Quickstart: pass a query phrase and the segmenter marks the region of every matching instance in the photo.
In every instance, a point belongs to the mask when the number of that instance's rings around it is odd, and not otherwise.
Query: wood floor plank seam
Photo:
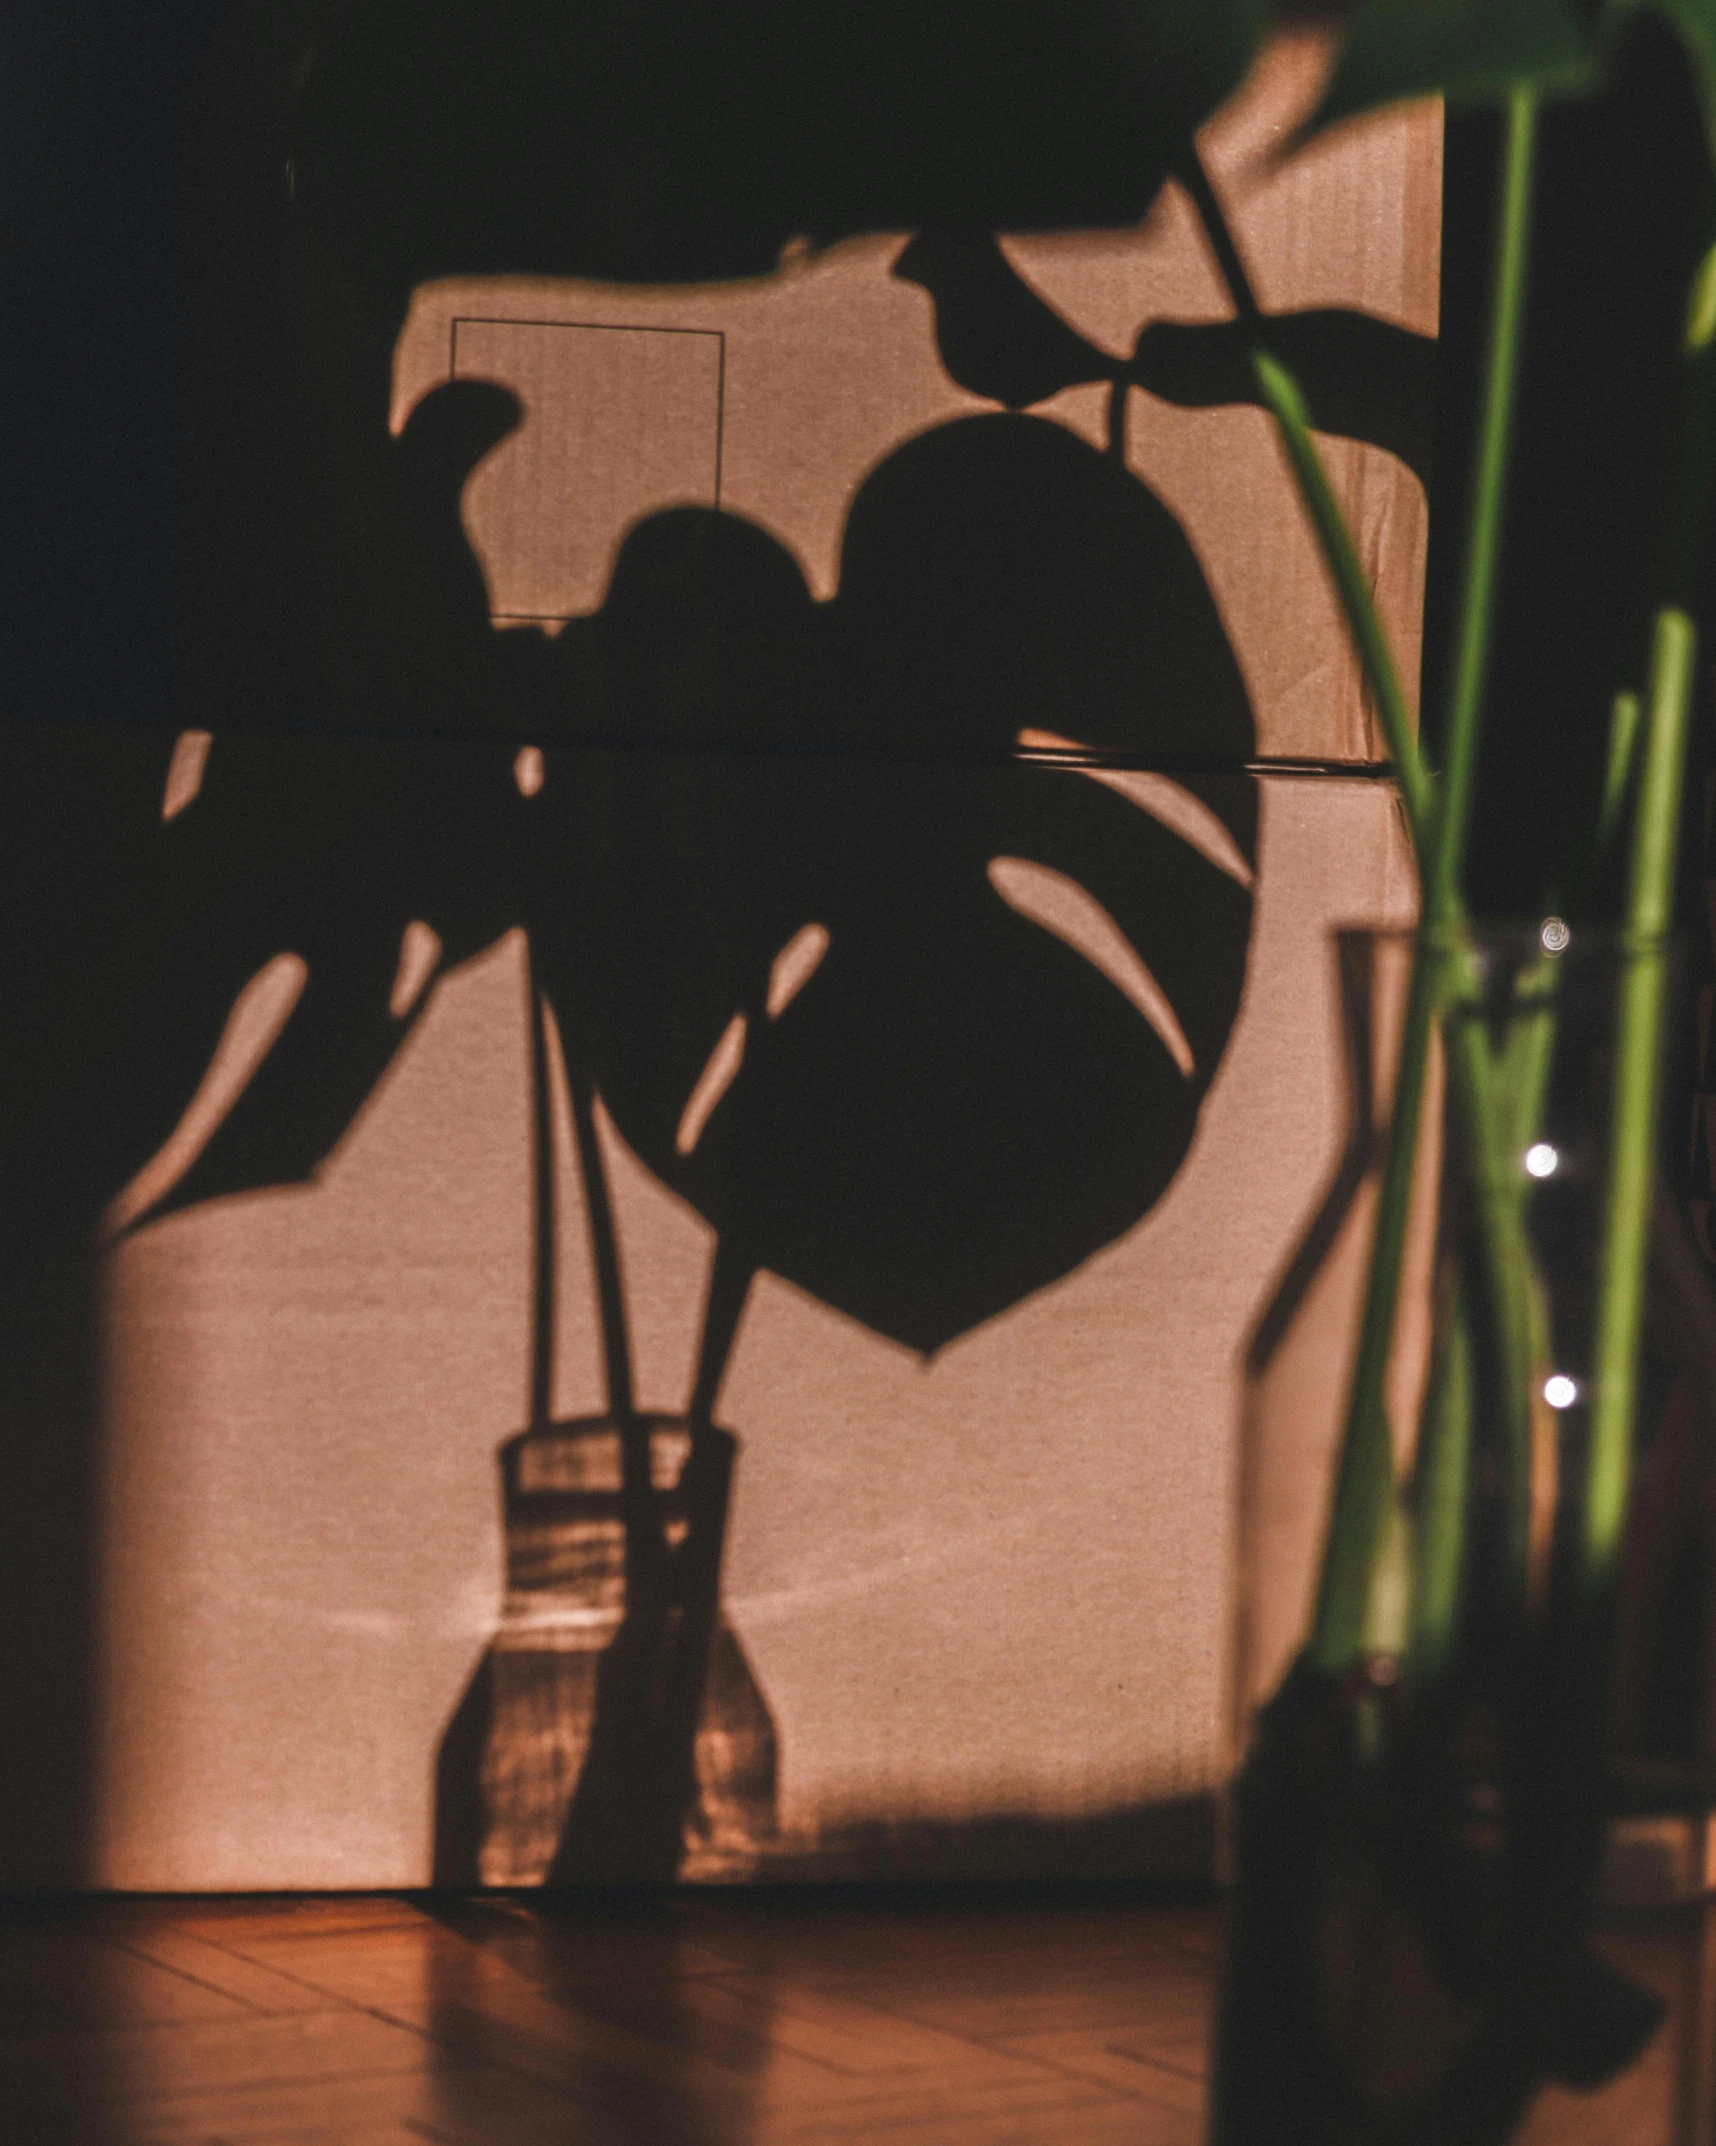
[[[282,2015],[256,2003],[205,1974],[198,1974],[161,1956],[160,1952],[143,1945],[114,1943],[111,1948],[159,1967],[198,1987],[203,1987],[242,2005],[259,2016],[270,2017]]]

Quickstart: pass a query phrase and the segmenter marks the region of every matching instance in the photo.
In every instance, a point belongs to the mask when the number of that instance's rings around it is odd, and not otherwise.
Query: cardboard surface
[[[538,1455],[617,1451],[588,1172],[606,1179],[637,1408],[684,1428],[712,1271],[744,1289],[715,1415],[736,1437],[715,1685],[697,1761],[706,1806],[773,1817],[730,1855],[706,1809],[692,1874],[865,1875],[1187,1869],[1205,1852],[1181,1826],[1225,1766],[1241,1366],[1248,1338],[1318,1200],[1343,1132],[1334,929],[1409,916],[1411,872],[1358,675],[1188,200],[1170,187],[1137,234],[991,241],[966,233],[864,238],[755,282],[666,289],[469,276],[418,289],[384,379],[330,391],[325,459],[350,475],[350,517],[316,556],[347,608],[328,648],[295,649],[290,601],[266,616],[319,698],[298,716],[371,735],[271,736],[218,685],[258,665],[243,605],[191,620],[190,731],[16,731],[0,743],[8,773],[6,1260],[0,1412],[20,1491],[0,1529],[4,1705],[33,1729],[0,1779],[0,1870],[7,1880],[170,1890],[412,1885],[499,1871],[456,1812],[495,1778],[497,1722],[553,1705],[621,1559],[611,1489],[570,1491],[541,1542],[502,1492],[500,1449],[530,1426]],[[1317,380],[1373,380],[1374,406],[1322,404],[1328,461],[1411,681],[1424,558],[1423,398],[1435,321],[1440,114],[1387,114],[1280,161],[1323,49],[1290,37],[1203,144],[1258,295]],[[532,982],[552,1009],[541,1047],[553,1145],[553,1321],[536,1318]],[[581,1746],[544,1732],[527,1755],[539,1832],[573,1793]],[[433,739],[398,731],[446,648]],[[231,587],[278,580],[260,551]]]
[[[396,352],[392,420],[396,432],[434,389],[450,380],[491,382],[519,398],[521,420],[472,475],[461,508],[496,620],[541,619],[550,633],[599,608],[623,537],[652,508],[713,504],[758,526],[784,548],[818,603],[834,598],[853,496],[895,450],[942,424],[995,411],[998,399],[959,384],[939,351],[932,293],[902,270],[902,238],[853,241],[760,282],[659,289],[507,277],[441,281],[418,290]],[[1267,414],[1255,407],[1190,407],[1131,387],[1124,419],[1125,462],[1178,520],[1212,593],[1249,693],[1260,757],[1371,762],[1387,757]],[[1289,39],[1255,84],[1207,132],[1203,149],[1265,310],[1285,314],[1341,307],[1425,338],[1436,332],[1441,135],[1439,108],[1428,104],[1352,126],[1283,163],[1280,147],[1315,92],[1321,46]],[[1009,267],[1108,363],[1123,366],[1151,322],[1221,323],[1232,310],[1188,198],[1170,186],[1140,232],[1004,240]],[[1427,519],[1421,479],[1383,448],[1330,435],[1322,445],[1411,692],[1415,695]],[[1112,387],[1095,380],[1029,401],[1098,450],[1112,446]],[[1015,510],[1024,524],[1043,509],[1021,490]],[[1146,611],[1154,599],[1146,579],[1130,599]],[[733,736],[734,722],[715,718],[704,734]],[[605,727],[558,704],[561,719]],[[968,359],[967,380],[989,376]]]
[[[783,1826],[806,1844],[856,1822],[954,1824],[1000,1813],[1063,1821],[1207,1789],[1220,1777],[1239,1364],[1250,1324],[1316,1203],[1342,1137],[1332,926],[1402,918],[1411,892],[1391,796],[1374,782],[1270,778],[1263,788],[1256,929],[1242,1012],[1184,1168],[1154,1211],[1074,1273],[924,1361],[768,1274],[754,1285],[718,1411],[741,1439],[727,1561],[726,1603],[777,1725]],[[501,1608],[498,1446],[524,1423],[528,1400],[529,1144],[523,948],[513,935],[442,980],[399,1065],[312,1186],[223,1199],[145,1226],[112,1253],[106,1276],[109,1394],[98,1882],[149,1889],[424,1883],[429,1871],[435,1748]],[[606,1127],[641,1407],[684,1408],[711,1232],[632,1157]],[[565,1229],[555,1413],[573,1417],[603,1406],[586,1238]],[[568,1222],[579,1212],[576,1164],[563,1144],[558,1193]]]

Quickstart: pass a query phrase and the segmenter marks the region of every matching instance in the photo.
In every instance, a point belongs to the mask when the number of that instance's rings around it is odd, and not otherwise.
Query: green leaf
[[[1352,16],[1342,54],[1316,119],[1320,126],[1405,98],[1439,93],[1456,103],[1500,101],[1516,88],[1528,84],[1545,93],[1573,93],[1593,85],[1598,69],[1598,42],[1588,10],[1561,0],[1362,0]]]
[[[1716,0],[1617,0],[1617,5],[1631,12],[1642,6],[1653,10],[1673,27],[1684,44],[1693,74],[1713,156],[1716,157]]]

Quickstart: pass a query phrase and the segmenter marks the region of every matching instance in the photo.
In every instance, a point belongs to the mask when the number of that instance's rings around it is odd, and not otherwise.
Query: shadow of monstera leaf
[[[16,731],[8,743],[7,848],[31,879],[36,930],[9,941],[5,976],[10,1217],[51,1204],[83,1236],[128,1183],[114,1226],[213,1196],[309,1178],[366,1103],[425,1002],[439,967],[467,958],[518,919],[507,887],[508,814],[521,804],[496,748],[422,743],[405,752],[385,741]],[[210,1109],[206,1082],[223,1042],[249,1019],[223,1112]],[[138,1180],[202,1096],[181,1134],[178,1160]],[[22,1179],[44,1172],[40,1197],[26,1197]]]
[[[593,1080],[639,1155],[708,1216],[745,1270],[764,1264],[894,1339],[930,1350],[1065,1273],[1148,1211],[1179,1168],[1234,1019],[1246,970],[1253,821],[1250,706],[1212,600],[1179,526],[1136,478],[1054,424],[1000,415],[938,427],[889,457],[853,503],[837,599],[810,607],[795,567],[771,539],[706,511],[680,510],[634,532],[586,646],[565,635],[570,674],[627,681],[628,706],[658,739],[675,682],[720,664],[719,634],[739,632],[740,653],[768,644],[754,622],[779,619],[796,691],[814,695],[812,733],[896,749],[859,760],[620,752],[554,762],[539,806],[556,872],[535,919],[539,972],[566,1025],[586,1031]],[[1222,761],[1230,772],[1203,778],[994,765],[1020,735]],[[734,583],[719,610],[686,605],[672,561],[717,556]]]
[[[857,736],[941,753],[1001,752],[1017,744],[1021,730],[1047,732],[1149,758],[1189,756],[1232,767],[1250,756],[1255,738],[1246,690],[1201,568],[1178,522],[1142,481],[1056,423],[997,414],[943,425],[904,445],[871,475],[853,502],[843,550],[840,593],[829,614],[841,689],[853,697],[839,713]]]
[[[889,1337],[927,1352],[1067,1272],[1146,1213],[1180,1167],[1239,1005],[1249,929],[1248,865],[1228,826],[1247,817],[1249,781],[1227,776],[1201,785],[1226,811],[1163,777],[1129,798],[1075,770],[700,760],[688,766],[617,754],[590,778],[565,770],[572,805],[618,833],[652,825],[656,841],[604,862],[583,976],[567,978],[550,939],[543,974],[551,994],[583,1001],[596,1083],[621,1129],[649,1166],[706,1214],[747,1268],[763,1264]],[[1193,839],[1155,817],[1165,804]]]
[[[67,885],[99,887],[114,910],[109,933],[69,965],[53,964],[103,1033],[85,1061],[104,1094],[88,1108],[105,1199],[121,1189],[176,1134],[179,1152],[131,1187],[115,1218],[124,1225],[207,1198],[308,1179],[350,1127],[426,1003],[432,974],[475,953],[522,920],[522,883],[516,867],[521,803],[505,744],[299,737],[238,729],[219,736],[147,737],[130,752],[110,741],[81,786],[81,813],[22,837]],[[482,714],[503,694],[528,700],[533,651],[490,634],[482,580],[457,519],[458,491],[470,469],[519,419],[515,398],[483,383],[466,383],[425,405],[376,459],[381,482],[404,518],[395,525],[417,607],[435,606],[468,678],[481,677]],[[371,591],[370,617],[349,665],[384,665],[409,628]],[[247,1010],[254,1037],[244,1077],[229,1069],[223,1098],[215,1055]],[[58,765],[51,741],[41,741],[44,769]],[[65,894],[61,914],[91,897]],[[98,988],[89,962],[106,963]]]
[[[158,888],[165,930],[153,997],[166,1023],[177,1008],[206,1008],[198,1024],[206,1036],[214,1012],[267,964],[289,954],[302,964],[302,985],[273,1043],[198,1157],[156,1211],[261,1186],[306,1181],[327,1157],[372,1094],[428,1001],[433,977],[489,945],[518,921],[519,905],[510,869],[520,802],[502,749],[422,742],[405,751],[381,741],[303,741],[240,734],[215,741],[201,793],[172,828]]]

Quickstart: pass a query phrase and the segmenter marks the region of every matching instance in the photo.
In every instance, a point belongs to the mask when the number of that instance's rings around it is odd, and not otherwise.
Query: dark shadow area
[[[568,816],[563,852],[597,867],[568,885],[570,915],[589,919],[585,1013],[597,1086],[633,1148],[745,1254],[896,1340],[929,1351],[1074,1267],[1147,1211],[1178,1169],[1237,1010],[1249,932],[1250,896],[1231,875],[1145,812],[1079,772],[696,758],[682,762],[618,753],[584,756],[543,794]],[[1005,898],[995,880],[997,858],[1023,867],[1014,897],[1063,903],[1069,933],[1113,928],[1162,988],[1188,1065],[1090,956]],[[686,1105],[736,1016],[745,1020],[742,1065],[689,1140]],[[826,953],[786,1007],[769,1011],[773,961],[810,924],[827,933]],[[1215,827],[1249,837],[1253,785],[1238,776],[1201,778],[1195,791]],[[558,930],[550,930],[542,971],[557,1004]]]
[[[1680,341],[1687,286],[1712,224],[1712,182],[1701,114],[1679,48],[1666,27],[1643,15],[1630,30],[1612,83],[1600,98],[1546,105],[1542,118],[1519,412],[1471,851],[1470,900],[1478,913],[1601,915],[1608,888],[1584,883],[1601,794],[1611,696],[1643,677],[1650,609],[1661,573],[1659,481],[1680,416]],[[1425,724],[1438,751],[1459,583],[1484,328],[1499,133],[1487,114],[1451,114],[1446,143],[1439,392],[1425,635]],[[1703,847],[1701,766],[1709,766],[1708,707],[1701,705],[1682,854],[1689,893]],[[1707,563],[1702,617],[1711,616]]]
[[[1680,48],[1665,26],[1641,16],[1602,97],[1544,109],[1520,407],[1470,874],[1474,906],[1496,915],[1561,910],[1576,921],[1616,914],[1619,854],[1591,869],[1613,693],[1640,685],[1665,563],[1662,529],[1683,395],[1681,348],[1687,285],[1708,240],[1715,203],[1702,112]],[[1622,1793],[1633,1808],[1668,1810],[1706,1804],[1712,1792],[1711,1699],[1716,1689],[1716,1545],[1711,1502],[1713,1427],[1708,1319],[1712,1175],[1709,1108],[1716,1086],[1707,1015],[1712,968],[1710,780],[1716,749],[1707,670],[1696,689],[1680,851],[1677,918],[1692,945],[1664,1064],[1647,1369],[1653,1385],[1640,1452],[1617,1640]],[[1441,370],[1426,622],[1426,719],[1438,720],[1448,674],[1483,333],[1484,290],[1498,155],[1496,125],[1471,114],[1451,117],[1446,142]],[[1704,557],[1694,605],[1703,635],[1716,617],[1711,557]]]
[[[188,796],[163,818],[170,739],[43,728],[17,732],[8,855],[37,931],[12,940],[8,988],[15,1265],[38,1266],[49,1212],[68,1247],[86,1246],[102,1209],[163,1143],[198,1084],[240,994],[282,952],[303,964],[302,992],[238,1101],[154,1212],[313,1175],[385,1073],[428,995],[393,1007],[406,926],[428,924],[447,968],[526,923],[534,971],[568,1038],[581,1121],[598,1090],[639,1154],[716,1222],[729,1284],[708,1348],[701,1409],[709,1466],[687,1478],[705,1517],[671,1553],[672,1582],[652,1606],[641,1581],[663,1561],[633,1530],[634,1610],[610,1671],[576,1811],[586,1830],[643,1824],[639,1751],[673,1752],[680,1784],[655,1829],[677,1845],[715,1610],[726,1467],[709,1413],[751,1272],[765,1264],[911,1347],[931,1349],[1059,1276],[1133,1224],[1173,1179],[1230,1031],[1245,973],[1255,802],[1246,775],[1189,777],[1176,788],[1196,839],[1077,771],[801,758],[550,753],[543,795],[522,794],[509,747],[222,734]],[[1029,725],[1173,757],[1199,739],[1230,764],[1246,755],[1250,716],[1219,622],[1178,528],[1137,481],[1052,425],[997,416],[915,441],[857,502],[840,599],[812,607],[786,556],[760,531],[688,509],[642,526],[596,621],[609,700],[649,738],[674,680],[708,678],[710,701],[758,713],[844,708],[861,734],[994,755]],[[511,399],[472,383],[428,399],[392,453],[452,618],[489,641],[470,557],[449,533],[464,471],[512,419]],[[551,685],[577,706],[587,652],[570,633],[563,647],[501,635]],[[747,1051],[696,1126],[687,1118],[714,1045],[739,1018]],[[824,951],[784,997],[776,965],[809,928]],[[670,1698],[626,1719],[664,1674]]]
[[[1255,28],[1116,15],[1093,0],[924,10],[897,0],[803,11],[788,0],[748,0],[715,14],[682,0],[640,14],[626,7],[561,8],[549,0],[358,1],[314,50],[294,149],[310,214],[370,281],[407,287],[438,273],[498,268],[654,282],[769,271],[787,242],[946,222],[1019,229],[1133,225],[1150,205],[1185,136],[1242,78]]]
[[[788,1845],[759,1871],[759,1882],[814,1885],[844,1883],[967,1888],[987,1883],[1205,1885],[1215,1865],[1217,1813],[1211,1796],[1189,1796],[1139,1804],[1076,1820],[1011,1814],[963,1821],[880,1822],[833,1827],[808,1843]]]
[[[931,292],[949,375],[1014,408],[1078,379],[1125,378],[1187,405],[1256,399],[1224,325],[1155,323],[1119,372],[1021,282],[968,212],[968,186],[1006,200],[1000,164],[1017,175],[1016,229],[1136,222],[1185,150],[1181,111],[1201,112],[1244,55],[1176,64],[1092,58],[1121,32],[1106,8],[1008,11],[1010,50],[995,16],[866,10],[856,54],[824,10],[814,35],[774,0],[714,20],[677,6],[649,19],[544,0],[250,4],[182,9],[159,37],[148,6],[106,36],[97,11],[28,2],[20,19],[15,102],[36,116],[28,184],[18,166],[17,316],[28,325],[5,418],[17,478],[1,671],[14,717],[413,734],[606,735],[604,674],[593,666],[574,702],[533,690],[524,636],[475,633],[481,578],[457,558],[456,513],[426,514],[412,458],[387,433],[392,354],[414,287],[435,275],[530,272],[643,280],[767,273],[787,237],[933,225],[903,250],[898,269]],[[1320,312],[1272,324],[1322,423],[1421,461],[1425,346],[1374,320]],[[1128,505],[1116,471],[1104,512],[1133,564],[1207,602],[1174,529],[1139,487]],[[721,687],[694,718],[700,738],[843,742],[836,710],[763,723]],[[890,168],[875,114],[902,131],[891,152],[902,203],[848,201],[840,170],[861,139],[866,173]],[[666,531],[630,566],[643,578],[684,571]],[[1193,750],[1220,757],[1223,719],[1211,702]],[[884,513],[904,513],[928,470],[903,471]],[[733,156],[751,160],[728,201],[719,171]],[[791,97],[794,139],[768,146]],[[685,706],[662,712],[668,734],[686,736]],[[800,209],[800,180],[832,205]]]

